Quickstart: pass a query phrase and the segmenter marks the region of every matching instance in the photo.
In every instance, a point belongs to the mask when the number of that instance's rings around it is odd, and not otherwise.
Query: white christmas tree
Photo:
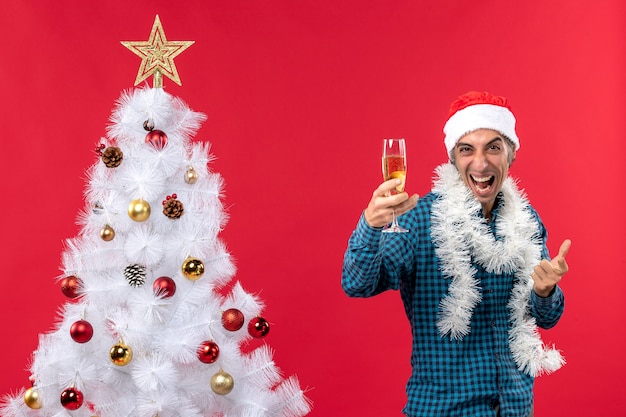
[[[1,416],[152,417],[222,417],[301,416],[310,412],[310,405],[295,377],[284,378],[273,361],[271,349],[264,342],[249,350],[250,340],[266,336],[270,324],[261,316],[262,300],[246,292],[238,282],[232,282],[235,272],[230,256],[217,235],[227,222],[221,201],[222,177],[207,167],[212,158],[207,143],[191,141],[205,117],[162,89],[160,76],[164,74],[178,81],[172,58],[183,50],[168,55],[162,51],[175,51],[176,42],[167,42],[157,15],[149,43],[157,53],[143,59],[141,72],[155,75],[155,87],[136,88],[121,95],[106,134],[97,147],[98,159],[90,169],[85,196],[86,208],[79,217],[81,229],[77,237],[69,240],[63,255],[61,284],[63,293],[70,299],[62,308],[55,330],[41,336],[31,364],[31,387],[5,398],[1,408]]]

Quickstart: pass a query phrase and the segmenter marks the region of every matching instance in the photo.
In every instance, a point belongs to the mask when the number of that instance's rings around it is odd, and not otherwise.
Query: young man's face
[[[509,155],[510,147],[505,143],[506,139],[498,132],[490,129],[479,129],[462,137],[457,143],[454,149],[455,165],[465,183],[472,191],[483,207],[483,211],[486,216],[490,214],[497,196],[508,173],[510,161],[514,155]]]

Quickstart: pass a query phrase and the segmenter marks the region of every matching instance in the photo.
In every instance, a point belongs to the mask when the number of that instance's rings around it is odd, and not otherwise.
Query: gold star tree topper
[[[162,75],[166,76],[179,85],[182,85],[173,59],[194,43],[194,41],[168,41],[166,37],[158,15],[156,15],[148,41],[123,41],[120,43],[142,58],[142,61],[134,85],[137,85],[152,75],[154,75],[153,84],[153,88],[162,88]]]

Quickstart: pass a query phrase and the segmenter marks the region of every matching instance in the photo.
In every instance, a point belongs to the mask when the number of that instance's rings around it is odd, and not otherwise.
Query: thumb
[[[557,257],[561,258],[565,258],[571,246],[571,240],[567,239],[565,240],[564,240],[560,247]]]
[[[568,266],[565,257],[569,251],[571,245],[571,241],[567,238],[561,245],[558,254],[554,260],[557,264],[555,270],[559,275],[563,275],[564,273],[568,271]]]

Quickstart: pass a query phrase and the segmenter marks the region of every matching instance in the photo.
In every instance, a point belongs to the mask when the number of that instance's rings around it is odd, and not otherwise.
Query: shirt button
[[[495,320],[492,320],[490,323],[491,326],[494,327],[496,326],[496,324]]]
[[[496,359],[499,359],[500,358],[500,354],[499,353],[495,353],[495,355],[494,355]]]

